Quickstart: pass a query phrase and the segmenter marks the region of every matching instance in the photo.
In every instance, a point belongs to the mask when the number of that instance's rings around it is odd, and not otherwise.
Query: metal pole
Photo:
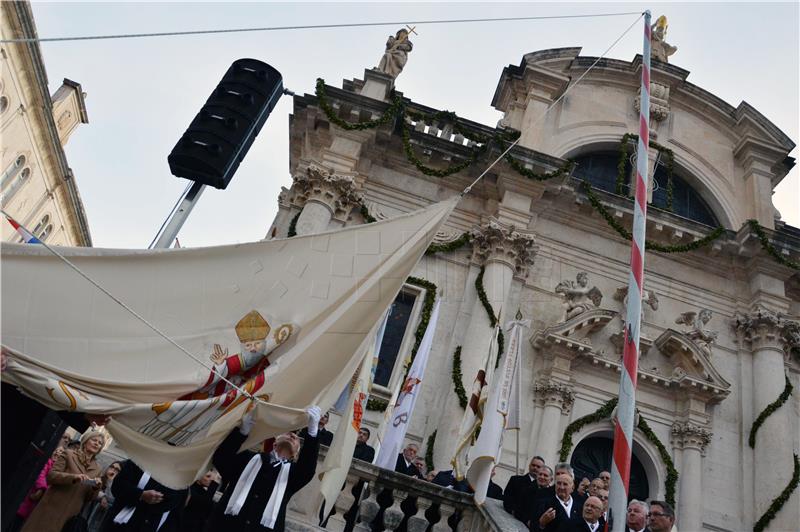
[[[150,248],[167,248],[171,246],[179,232],[204,190],[206,185],[197,182],[193,182],[190,188],[185,192],[177,208],[170,215],[155,243],[151,244]]]
[[[641,303],[643,291],[645,247],[645,230],[647,199],[649,128],[651,44],[650,11],[645,11],[644,32],[638,150],[637,155],[637,174],[635,188],[634,215],[632,232],[631,261],[628,289],[628,299],[621,378],[614,435],[613,462],[609,499],[609,507],[614,517],[613,532],[621,532],[626,529],[626,509],[628,497],[635,409],[635,392],[637,379],[641,316]]]

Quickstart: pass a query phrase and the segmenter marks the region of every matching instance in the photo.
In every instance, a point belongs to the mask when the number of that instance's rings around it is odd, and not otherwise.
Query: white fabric
[[[278,517],[288,482],[291,465],[289,461],[282,461],[274,464],[274,467],[280,467],[280,471],[277,480],[267,504],[264,510],[260,521],[261,525],[269,528],[273,528]]]
[[[242,472],[235,486],[224,512],[225,515],[238,515],[246,500],[252,487],[254,481],[262,466],[263,462],[260,454],[255,454],[250,460]]]
[[[135,511],[135,506],[127,506],[122,509],[118,513],[113,520],[114,523],[120,524],[124,524],[128,522],[133,515]],[[146,470],[140,478],[139,482],[137,484],[137,489],[143,490],[151,477],[151,476]]]
[[[425,332],[420,344],[413,362],[402,386],[393,410],[391,421],[387,426],[375,465],[385,469],[394,470],[397,458],[402,448],[409,422],[424,379],[424,375],[436,330],[441,300],[437,299],[433,309]]]
[[[530,326],[528,321],[513,321],[507,327],[509,340],[500,370],[487,385],[489,389],[489,397],[485,406],[480,434],[475,444],[468,452],[469,468],[466,475],[468,481],[474,492],[474,499],[477,504],[484,504],[493,468],[498,463],[502,449],[503,437],[515,382],[522,341],[522,328]]]
[[[325,502],[325,510],[327,514],[334,508],[335,502],[347,477],[367,403],[371,378],[372,351],[366,350],[361,363],[356,381],[349,395],[348,405],[343,414],[337,430],[320,471],[320,492]]]
[[[243,447],[306,425],[305,407],[313,403],[329,408],[357,367],[359,348],[392,301],[458,199],[454,197],[419,211],[388,220],[314,235],[199,249],[118,250],[89,248],[58,248],[71,262],[208,366],[213,356],[218,368],[261,399],[252,412],[257,422]],[[42,246],[2,244],[2,343],[10,352],[8,368],[1,378],[50,408],[113,415],[108,430],[131,458],[169,488],[185,488],[206,469],[213,451],[239,422],[249,405],[245,395],[227,387],[220,380],[87,282]],[[250,356],[234,331],[238,320],[256,310],[271,326],[261,352]],[[250,368],[266,359],[270,366],[252,376],[237,375],[231,365]]]
[[[316,437],[318,433],[319,426],[319,422],[321,418],[321,411],[318,406],[314,406],[307,409],[308,417],[307,431],[308,435],[312,437]]]

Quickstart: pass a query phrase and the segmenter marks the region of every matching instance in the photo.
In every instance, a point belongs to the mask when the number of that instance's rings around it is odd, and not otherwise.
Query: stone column
[[[292,189],[294,204],[301,207],[302,211],[296,222],[296,235],[314,234],[327,230],[331,221],[335,219],[343,223],[354,206],[360,204],[362,200],[354,175],[338,174],[311,163],[305,173],[295,177]]]
[[[574,396],[571,385],[554,380],[538,380],[534,386],[534,393],[536,397],[544,402],[544,408],[542,413],[536,452],[540,453],[548,465],[558,463],[559,453],[558,445],[562,435],[560,428],[561,415],[569,415],[574,400]]]
[[[473,260],[479,264],[484,264],[483,286],[488,300],[495,314],[502,310],[501,321],[513,318],[514,312],[504,306],[515,275],[524,277],[535,253],[535,247],[532,232],[515,230],[514,226],[502,224],[492,218],[487,225],[476,228],[472,232],[474,251]],[[461,356],[463,381],[465,389],[469,395],[477,370],[484,366],[493,331],[487,312],[478,297],[473,304],[469,324],[462,346]],[[461,418],[459,414],[444,417],[441,428],[437,434],[437,447],[439,438],[444,437],[441,448],[452,458]],[[451,394],[446,402],[445,412],[461,412],[455,394]]]
[[[700,530],[702,526],[702,518],[704,494],[702,490],[702,478],[703,472],[702,459],[707,445],[710,441],[711,433],[698,425],[690,422],[682,423],[676,422],[672,427],[672,437],[674,446],[682,450],[680,478],[679,506],[678,510],[679,528],[683,530]]]
[[[778,398],[785,386],[785,370],[784,361],[786,342],[786,331],[791,329],[793,323],[780,314],[756,305],[749,313],[736,315],[734,323],[744,344],[750,346],[753,357],[753,412],[751,420],[745,420],[744,430],[749,434],[753,422],[764,409]],[[787,402],[768,417],[757,432],[753,458],[754,490],[755,500],[754,515],[756,520],[765,513],[772,501],[790,481],[793,471],[792,445],[796,424],[790,417],[791,404]],[[800,510],[795,503],[785,505],[770,524],[770,528],[776,530],[793,529],[800,520]]]

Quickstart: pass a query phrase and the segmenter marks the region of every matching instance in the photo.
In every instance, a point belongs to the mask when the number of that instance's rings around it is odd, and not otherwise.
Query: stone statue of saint
[[[378,65],[377,70],[395,78],[401,73],[408,59],[408,53],[412,50],[413,45],[409,38],[409,32],[405,29],[400,29],[393,38],[391,35],[387,40],[385,52]]]
[[[579,272],[576,277],[576,281],[566,280],[560,282],[555,288],[555,292],[561,295],[565,299],[566,311],[564,322],[589,310],[596,308],[600,305],[603,296],[597,287],[588,288],[588,274],[585,272]]]
[[[651,57],[664,63],[668,63],[668,57],[672,55],[677,51],[677,47],[669,44],[665,41],[666,33],[668,25],[666,16],[662,15],[657,19],[656,23],[651,26]]]
[[[693,311],[682,313],[675,321],[676,324],[685,324],[692,328],[683,333],[688,337],[710,357],[711,355],[711,346],[716,340],[718,335],[718,331],[712,331],[706,328],[707,323],[709,322],[712,316],[712,312],[708,309],[702,309],[698,312]]]

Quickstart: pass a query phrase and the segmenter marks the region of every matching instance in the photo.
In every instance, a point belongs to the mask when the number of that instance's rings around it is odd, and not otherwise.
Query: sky
[[[232,62],[244,56],[262,60],[282,71],[285,87],[299,94],[313,93],[316,77],[323,77],[329,85],[341,86],[343,79],[363,78],[364,69],[377,65],[387,39],[400,25],[390,26],[51,43],[41,45],[52,94],[66,77],[82,84],[90,121],[74,132],[65,149],[86,207],[94,247],[147,248],[188,182],[170,175],[166,157]],[[667,41],[679,48],[670,63],[690,71],[688,80],[735,106],[746,100],[797,142],[799,137],[798,51],[800,47],[798,3],[507,3],[289,3],[32,3],[39,37],[49,37],[341,23],[588,14],[651,10],[654,19],[663,13],[670,19]],[[450,110],[477,122],[495,126],[502,114],[490,106],[503,67],[519,64],[524,54],[537,50],[571,46],[582,46],[581,55],[600,56],[638,15],[600,18],[418,25],[409,60],[396,85],[405,96],[430,107]],[[263,239],[277,211],[277,199],[281,186],[290,187],[288,129],[292,99],[284,95],[272,113],[226,191],[207,188],[179,235],[181,246],[190,247],[246,242]],[[800,228],[800,172],[796,167],[775,190],[774,201],[785,221]],[[637,24],[607,56],[629,61],[642,50],[641,26]]]

